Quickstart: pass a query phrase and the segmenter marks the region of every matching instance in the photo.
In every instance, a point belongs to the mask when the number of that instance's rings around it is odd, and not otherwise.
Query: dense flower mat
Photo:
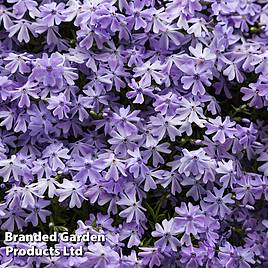
[[[268,267],[267,213],[268,189],[268,113],[268,4],[263,0],[162,0],[84,0],[57,1],[43,0],[0,0],[0,54],[1,73],[0,82],[0,170],[1,190],[0,220],[1,232],[0,267],[75,267],[122,268],[145,267],[229,268]],[[83,257],[45,256],[18,257],[5,255],[4,232],[25,233],[41,232],[46,234],[64,231],[81,234],[87,233],[106,234],[105,243],[81,242],[86,252]],[[32,243],[17,242],[10,245],[19,248],[28,248]],[[72,246],[72,242],[54,245],[58,247]],[[40,242],[37,247],[46,248],[48,244]]]

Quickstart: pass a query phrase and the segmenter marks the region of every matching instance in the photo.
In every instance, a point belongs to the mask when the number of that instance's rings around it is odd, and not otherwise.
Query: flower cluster
[[[37,230],[47,233],[64,230],[80,234],[90,232],[107,236],[104,243],[82,243],[85,251],[84,257],[6,256],[3,244],[0,250],[0,267],[63,267],[128,268],[138,267],[233,268],[268,267],[268,126],[267,117],[268,95],[268,5],[262,0],[130,0],[6,0],[0,1],[0,215],[0,231],[29,232]],[[19,242],[13,245],[18,248],[28,248],[28,243]],[[54,246],[62,248],[71,243],[61,243]],[[38,247],[47,248],[47,243],[39,243]]]

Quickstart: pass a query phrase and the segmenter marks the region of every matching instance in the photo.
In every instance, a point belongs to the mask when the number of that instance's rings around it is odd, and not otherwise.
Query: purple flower
[[[176,113],[176,110],[179,106],[178,97],[177,95],[170,92],[170,93],[163,95],[156,96],[156,101],[154,102],[155,110],[156,112],[160,112],[162,116],[163,115],[172,115]]]
[[[31,69],[30,68],[27,63],[31,59],[26,56],[28,56],[27,53],[17,54],[13,53],[9,53],[7,57],[3,60],[8,61],[8,64],[4,67],[12,73],[16,73],[18,71],[22,74],[30,72]]]
[[[80,208],[82,204],[81,200],[86,200],[86,198],[84,196],[84,188],[81,182],[70,181],[66,179],[64,179],[62,184],[60,186],[61,188],[56,190],[56,193],[59,197],[59,202],[63,202],[65,199],[70,198],[70,200],[69,204],[70,208],[76,207]]]
[[[66,16],[64,14],[64,7],[65,7],[64,3],[59,3],[58,5],[54,2],[46,4],[45,4],[40,7],[40,15],[42,19],[43,22],[47,24],[48,28],[49,27],[56,25],[58,25],[64,20]]]
[[[30,97],[37,99],[39,98],[38,93],[39,93],[39,89],[36,86],[39,84],[37,83],[36,83],[31,82],[27,83],[21,87],[15,90],[11,91],[13,96],[12,101],[18,99],[19,99],[18,106],[21,108],[26,107],[30,107],[31,102],[30,101]]]
[[[194,123],[198,125],[200,127],[204,127],[205,120],[205,117],[203,113],[203,109],[200,102],[190,99],[182,98],[180,102],[180,106],[176,111],[178,115],[176,120],[184,121],[185,119],[186,123]],[[184,129],[189,137],[192,133],[192,129],[190,127],[190,131],[185,130]],[[183,128],[183,127],[184,126],[180,127]]]
[[[140,82],[147,85],[151,85],[152,83],[152,78],[158,85],[162,84],[165,77],[161,72],[162,67],[159,61],[152,63],[150,61],[146,61],[142,66],[134,68],[134,73],[135,71],[134,77],[141,77],[141,78]]]
[[[61,89],[63,85],[63,77],[69,85],[73,85],[75,80],[78,78],[77,74],[73,72],[74,70],[73,68],[69,67],[65,67],[64,64],[65,59],[64,58],[60,53],[57,52],[52,54],[50,58],[48,56],[45,52],[41,59],[37,59],[35,66],[30,76],[31,81],[32,80],[36,80],[43,83],[45,87],[46,86],[52,86],[52,87],[57,85]]]
[[[10,28],[13,24],[11,17],[13,17],[13,15],[10,8],[8,8],[3,5],[1,5],[0,8],[0,24],[1,22],[6,30]]]
[[[236,176],[236,172],[234,168],[234,164],[232,160],[230,160],[227,162],[226,163],[223,159],[222,162],[218,162],[218,166],[219,166],[216,170],[217,173],[219,174],[223,174],[225,175],[221,176],[220,181],[223,185],[224,188],[226,188],[230,185],[231,188],[233,188],[233,184],[236,180],[237,174]]]
[[[142,104],[144,101],[144,95],[148,95],[148,96],[152,97],[155,95],[152,93],[153,89],[148,83],[148,85],[140,82],[138,84],[133,78],[131,81],[131,85],[130,83],[129,87],[134,90],[127,92],[126,96],[131,99],[134,98],[135,98],[133,102],[134,103]]]
[[[126,177],[127,176],[126,171],[126,167],[124,162],[125,161],[118,158],[112,153],[111,152],[107,158],[105,158],[106,166],[107,167],[109,167],[108,171],[105,176],[106,180],[108,180],[112,179],[116,181],[120,180],[119,179],[119,175],[121,174]]]
[[[191,197],[196,201],[201,199],[202,195],[204,195],[206,192],[203,185],[201,180],[200,179],[200,175],[198,176],[192,176],[190,177],[183,175],[183,180],[181,181],[181,185],[186,186],[191,186],[191,187],[187,193],[186,192],[186,197]]]
[[[250,175],[244,175],[236,182],[237,186],[233,189],[234,193],[236,193],[236,199],[238,200],[242,200],[242,203],[245,205],[249,204],[250,205],[254,205],[255,201],[253,190],[252,180]]]
[[[203,265],[203,261],[205,257],[205,253],[202,249],[193,247],[192,245],[191,245],[187,247],[183,247],[181,253],[181,257],[180,261],[183,263],[186,263],[186,268],[197,268],[202,266]]]
[[[127,135],[126,131],[123,129],[119,128],[118,131],[119,132],[113,131],[111,131],[110,135],[113,137],[107,141],[112,145],[112,149],[114,150],[115,154],[124,157],[127,155],[127,151],[130,150],[134,150],[137,146],[136,142],[140,139],[140,136],[135,134],[135,132],[131,134]]]
[[[83,256],[25,256],[7,255],[7,245],[17,249],[28,250],[33,246],[40,251],[49,249],[50,243],[8,243],[0,248],[0,267],[31,266],[52,268],[56,267],[99,268],[167,267],[246,268],[253,267],[260,268],[268,266],[267,206],[268,196],[268,127],[267,119],[268,95],[268,5],[265,0],[220,1],[180,0],[165,1],[155,0],[91,0],[45,1],[27,0],[0,0],[0,128],[0,229],[20,233],[29,233],[32,226],[36,232],[65,231],[81,235],[87,234],[104,235],[106,239],[102,242],[58,242],[57,249],[83,249]]]
[[[92,155],[87,155],[83,157],[77,156],[75,160],[70,163],[70,169],[76,171],[78,171],[77,172],[73,178],[74,180],[79,181],[85,183],[87,183],[87,181],[94,182],[100,179],[101,177],[100,172],[104,169],[105,165],[105,161],[102,159],[92,159]]]
[[[0,160],[0,168],[1,166],[0,173],[1,177],[3,177],[4,181],[5,182],[9,181],[12,177],[13,179],[14,177],[15,181],[19,181],[19,175],[20,177],[23,173],[22,174],[22,169],[24,165],[17,160],[19,159],[15,156],[17,155],[12,155],[10,159],[8,159]]]
[[[108,265],[112,265],[118,263],[119,257],[118,253],[111,249],[110,247],[101,245],[101,243],[96,243],[88,246],[88,252],[85,253],[89,263],[89,265],[93,265],[97,268],[108,267]]]
[[[242,86],[241,91],[244,95],[242,98],[243,101],[248,101],[250,100],[249,104],[251,107],[255,107],[258,109],[262,108],[264,106],[263,97],[263,96],[267,95],[267,89],[264,88],[258,84],[255,84],[251,83],[250,85],[249,83],[249,88],[245,87],[243,87]]]
[[[138,30],[141,28],[145,29],[149,21],[151,21],[152,16],[149,11],[148,9],[143,10],[144,8],[145,3],[143,2],[137,1],[133,1],[135,2],[131,2],[127,5],[126,10],[129,15],[126,20],[127,22],[130,26],[130,28],[134,28],[134,30]]]
[[[214,169],[215,165],[215,161],[210,158],[201,147],[200,149],[193,151],[189,152],[187,149],[183,149],[182,151],[184,155],[180,160],[179,169],[178,168],[179,173],[183,174],[184,173],[187,177],[191,174],[195,175],[204,174],[207,169]]]
[[[132,151],[128,150],[128,153],[131,157],[127,162],[126,166],[133,175],[135,179],[136,178],[139,176],[144,177],[145,177],[145,175],[149,170],[146,164],[148,162],[143,159],[142,158],[139,149],[135,149],[135,151]]]
[[[47,218],[50,214],[51,216],[51,212],[45,209],[44,208],[48,206],[50,203],[49,201],[45,200],[39,199],[35,204],[32,211],[31,212],[26,218],[25,220],[26,222],[30,222],[34,225],[32,226],[37,226],[38,224],[38,219],[40,218],[43,223],[46,223],[46,216]]]
[[[134,191],[131,192],[122,194],[121,197],[121,199],[116,203],[121,206],[126,206],[127,208],[120,212],[119,215],[124,218],[126,218],[126,222],[129,223],[133,220],[138,224],[146,219],[145,215],[143,211],[146,211],[146,209],[141,206],[141,200],[139,201],[137,201],[136,196],[136,192]]]
[[[8,29],[9,33],[9,38],[13,37],[14,35],[18,33],[18,37],[17,38],[19,42],[23,42],[27,43],[31,40],[30,39],[29,31],[32,31],[32,27],[31,23],[27,20],[23,19],[19,20],[17,20],[15,24],[10,26]]]
[[[159,141],[167,135],[169,136],[171,141],[175,141],[175,137],[181,135],[180,131],[174,126],[176,126],[181,124],[181,123],[176,117],[172,116],[167,116],[163,117],[163,116],[158,114],[158,116],[156,117],[151,117],[150,119],[152,123],[152,133],[155,137],[156,135]]]
[[[142,252],[139,252],[138,255],[143,258],[143,262],[145,265],[149,265],[149,268],[151,268],[155,265],[158,266],[160,266],[164,257],[160,250],[157,248],[140,247],[138,248],[142,250]]]
[[[119,114],[115,113],[113,113],[113,118],[115,125],[119,132],[120,131],[124,131],[129,135],[134,133],[137,132],[137,128],[134,123],[135,123],[140,119],[136,116],[139,114],[139,111],[134,111],[130,113],[130,106],[126,107],[128,108],[123,108],[123,107],[119,109]]]
[[[62,93],[61,93],[57,96],[53,96],[48,100],[49,104],[47,107],[49,110],[53,110],[53,115],[58,117],[59,119],[68,118],[68,112],[70,112],[70,109],[68,105],[71,105],[71,102],[67,101],[66,96]]]
[[[239,267],[244,267],[249,268],[252,266],[249,264],[253,264],[255,263],[254,258],[253,259],[254,255],[249,249],[245,249],[241,247],[234,248],[231,244],[227,242],[225,246],[221,247],[220,248],[219,257],[221,265],[222,264],[226,266],[226,267],[230,267],[236,265]]]
[[[64,169],[65,166],[62,160],[63,159],[70,159],[70,157],[68,154],[69,150],[67,148],[63,148],[63,144],[51,144],[44,150],[43,155],[44,158],[48,158],[49,164],[50,164],[53,171],[55,171],[58,169]]]
[[[235,133],[236,133],[236,129],[232,127],[236,126],[235,125],[235,122],[231,122],[229,116],[227,116],[223,122],[220,116],[219,116],[215,119],[210,119],[209,122],[211,123],[207,123],[206,126],[207,127],[206,134],[211,134],[216,132],[216,133],[212,138],[212,140],[216,142],[218,141],[223,144],[224,142],[225,144],[226,137],[231,138],[233,138]]]
[[[164,153],[167,154],[171,153],[171,150],[169,148],[169,143],[162,143],[164,144],[159,144],[154,146],[150,146],[147,150],[143,151],[143,153],[142,153],[145,159],[149,160],[152,155],[153,157],[153,166],[156,167],[160,164],[164,164],[165,163],[164,159],[161,155],[160,153]]]
[[[217,232],[220,228],[220,223],[212,217],[206,217],[204,227],[204,236],[205,236],[207,241],[209,244],[209,245],[213,246],[218,243],[219,235]]]
[[[36,194],[35,188],[28,185],[26,185],[26,186],[22,188],[20,192],[21,194],[20,199],[21,197],[21,206],[22,208],[26,208],[30,209],[34,207],[36,203],[35,197],[39,197],[42,198],[42,196],[39,196],[37,192]]]
[[[128,238],[129,238],[127,245],[128,248],[132,248],[133,246],[137,246],[139,245],[141,241],[140,239],[142,235],[141,231],[139,229],[137,224],[135,223],[130,223],[125,225],[124,225],[121,231],[120,236],[120,240],[122,241]]]
[[[178,246],[180,246],[180,241],[175,237],[178,233],[174,227],[174,219],[172,219],[169,221],[165,219],[162,223],[162,227],[161,225],[157,223],[155,226],[155,231],[152,232],[152,236],[155,237],[161,237],[160,239],[155,242],[155,246],[163,251],[165,250],[167,246],[170,246],[173,251],[177,251]]]
[[[261,161],[266,163],[262,165],[257,169],[262,172],[263,172],[265,176],[268,176],[268,153],[265,152],[256,160]]]
[[[3,219],[7,219],[2,223],[1,227],[3,230],[7,230],[11,232],[13,232],[15,228],[19,228],[17,229],[22,230],[25,225],[26,227],[26,221],[25,223],[24,218],[28,215],[23,210],[18,207],[6,211],[4,216],[2,216]]]
[[[226,214],[228,215],[232,212],[230,208],[226,205],[233,204],[236,202],[231,198],[232,196],[232,194],[231,193],[224,195],[225,188],[217,189],[215,186],[213,189],[214,194],[210,191],[207,192],[207,197],[204,198],[204,201],[208,203],[205,210],[213,216],[219,215],[221,219],[222,217],[223,219]]]
[[[96,90],[92,90],[94,89],[90,87],[87,87],[87,89],[83,91],[88,97],[80,97],[81,101],[80,103],[84,105],[86,109],[87,108],[91,108],[94,107],[96,112],[99,113],[102,104],[103,105],[108,105],[107,98],[107,96],[103,93],[106,93],[102,90],[104,89],[98,88]],[[85,111],[85,114],[87,114],[87,111]],[[82,119],[81,121],[83,121]]]
[[[212,79],[212,74],[208,69],[206,65],[188,66],[190,65],[183,65],[179,68],[187,75],[183,76],[182,75],[181,82],[183,83],[183,87],[184,89],[188,89],[192,88],[192,94],[195,95],[204,95],[206,91],[205,90],[204,85],[209,86],[211,85],[210,79]]]
[[[203,46],[202,43],[197,43],[195,47],[195,48],[191,46],[189,49],[191,53],[194,57],[192,57],[190,58],[194,59],[196,64],[212,63],[215,61],[216,57],[216,55],[212,52],[210,48],[206,47],[203,50]]]
[[[177,232],[182,233],[184,234],[181,240],[182,244],[186,243],[188,245],[191,241],[190,235],[192,234],[193,236],[197,237],[198,233],[202,232],[202,228],[204,225],[204,216],[201,211],[199,207],[200,206],[194,206],[190,203],[187,204],[183,202],[181,205],[181,207],[177,207],[175,210],[178,215],[179,216],[176,216],[174,220],[175,228],[179,231]]]
[[[162,177],[162,171],[160,170],[152,171],[154,170],[148,170],[143,178],[139,178],[140,182],[140,184],[144,182],[144,191],[148,192],[151,189],[156,189],[157,187],[157,182],[156,184],[155,179],[161,179]]]
[[[46,191],[49,198],[53,198],[56,194],[56,189],[60,186],[59,182],[55,180],[56,179],[49,177],[51,178],[39,178],[37,183],[36,184],[32,184],[36,189],[39,195],[44,195]]]

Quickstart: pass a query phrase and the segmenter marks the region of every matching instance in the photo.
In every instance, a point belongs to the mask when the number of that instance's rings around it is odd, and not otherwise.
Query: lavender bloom
[[[200,179],[200,176],[190,177],[183,175],[183,180],[181,181],[181,185],[186,186],[191,186],[191,187],[187,193],[186,192],[186,197],[191,197],[196,201],[200,200],[201,198],[206,192],[204,188]]]
[[[63,159],[70,159],[70,155],[69,157],[68,152],[69,150],[66,148],[62,148],[63,146],[63,144],[50,144],[44,151],[43,156],[44,158],[48,158],[49,164],[50,164],[53,171],[55,171],[58,169],[64,169],[65,166],[62,160]]]
[[[209,244],[209,245],[213,246],[218,243],[219,236],[217,232],[220,228],[220,223],[218,221],[211,217],[207,217],[205,221],[204,232],[204,234]]]
[[[195,101],[191,99],[188,99],[182,98],[180,102],[180,106],[182,106],[177,109],[177,115],[178,113],[177,120],[178,120],[184,121],[185,120],[190,123],[194,123],[198,125],[200,127],[204,127],[205,120],[205,117],[203,113],[203,110],[199,101]],[[192,134],[192,130],[189,131],[186,130],[187,135],[189,136]]]
[[[157,136],[158,140],[161,140],[167,133],[170,138],[171,141],[175,141],[175,137],[181,135],[180,131],[174,126],[176,126],[181,124],[181,123],[176,117],[172,116],[167,116],[163,117],[162,115],[158,115],[157,117],[151,117],[152,127],[153,127],[152,131],[152,135]]]
[[[166,115],[171,115],[175,114],[176,110],[179,106],[178,98],[177,95],[170,92],[170,93],[164,95],[156,96],[156,101],[154,102],[155,110],[155,111],[159,112],[163,115],[168,114]]]
[[[152,78],[158,85],[162,84],[165,77],[161,72],[160,72],[162,68],[160,62],[158,61],[151,63],[150,61],[146,61],[141,67],[135,67],[134,70],[135,74],[134,75],[135,79],[137,77],[141,77],[141,83],[143,83],[147,85],[151,85],[152,81]]]
[[[216,59],[216,55],[210,50],[212,49],[205,47],[203,50],[203,46],[202,43],[197,43],[195,47],[196,48],[190,47],[189,49],[191,53],[194,57],[191,57],[191,59],[194,59],[196,64],[213,63]]]
[[[178,231],[180,233],[184,233],[180,243],[185,244],[183,243],[189,244],[190,242],[190,236],[191,234],[197,237],[198,233],[202,232],[202,228],[204,225],[204,216],[200,210],[199,206],[194,206],[190,203],[187,204],[183,202],[181,205],[181,207],[177,207],[175,210],[178,215],[174,220],[175,227]]]
[[[183,149],[183,152],[184,156],[180,159],[180,163],[178,171],[182,174],[184,173],[187,177],[191,174],[195,175],[204,174],[207,168],[208,169],[213,169],[215,166],[215,161],[210,158],[210,157],[206,155],[205,151],[202,148],[197,150],[189,152],[187,149]]]
[[[0,171],[0,175],[4,178],[4,182],[10,181],[9,180],[13,177],[16,181],[19,181],[19,176],[23,174],[22,173],[23,164],[20,163],[17,158],[16,155],[12,155],[10,159],[8,159],[0,160],[0,167],[1,167]]]
[[[87,89],[83,91],[88,97],[81,97],[80,95],[81,101],[85,107],[86,108],[90,108],[94,107],[97,113],[100,111],[101,103],[102,105],[106,105],[108,104],[107,100],[107,96],[104,95],[105,92],[100,88],[98,88],[94,91],[91,87],[88,87]],[[86,114],[87,114],[86,110],[85,113]],[[82,119],[81,121],[83,121]]]
[[[218,189],[215,186],[213,189],[214,195],[210,190],[207,194],[207,197],[204,198],[204,201],[208,203],[206,207],[206,211],[210,213],[213,216],[219,215],[221,217],[219,218],[224,218],[224,216],[229,214],[232,212],[231,209],[225,204],[233,204],[236,202],[231,198],[232,194],[223,195],[225,190],[224,188]]]
[[[127,245],[128,248],[132,248],[133,246],[137,246],[140,244],[141,240],[140,241],[141,235],[141,233],[136,223],[130,223],[124,226],[123,227],[120,234],[120,240],[122,240],[122,241],[128,238],[129,238]]]
[[[226,265],[230,266],[237,265],[241,267],[245,267],[249,268],[250,266],[250,264],[254,264],[255,262],[253,258],[254,254],[247,249],[243,249],[242,247],[235,248],[230,245],[231,244],[227,242],[225,246],[221,247],[220,248],[219,259],[220,257],[220,263],[224,264],[226,267]]]
[[[75,160],[71,163],[70,164],[70,169],[73,170],[77,171],[77,172],[73,178],[75,180],[85,183],[88,181],[94,182],[99,179],[101,178],[100,173],[104,168],[105,162],[104,160],[100,159],[93,160],[91,156],[87,155],[83,157],[77,156]]]
[[[112,152],[106,159],[105,157],[106,167],[109,167],[108,171],[105,176],[105,177],[107,180],[112,179],[116,181],[120,180],[119,179],[119,174],[121,174],[126,177],[127,175],[125,171],[125,164],[123,160],[116,158],[116,157]]]
[[[95,268],[108,267],[108,265],[111,265],[116,264],[118,261],[119,257],[118,253],[111,249],[110,247],[101,245],[100,243],[96,243],[88,246],[88,251],[86,254],[89,264],[91,265],[93,264]]]
[[[233,138],[235,133],[236,133],[236,129],[232,127],[236,126],[235,125],[235,122],[231,122],[229,117],[227,116],[225,120],[222,123],[222,120],[220,116],[219,116],[214,120],[210,119],[209,122],[211,123],[207,123],[206,126],[207,127],[206,134],[211,134],[216,132],[216,133],[212,138],[212,140],[216,142],[218,141],[223,144],[224,142],[225,144],[226,137],[231,138]]]
[[[11,18],[13,14],[12,13],[10,8],[6,8],[4,5],[0,5],[0,12],[1,10],[0,15],[1,13],[0,18],[0,23],[3,24],[3,25],[6,30],[10,28],[13,24],[13,23]]]
[[[18,33],[18,37],[17,38],[19,42],[23,42],[27,43],[30,41],[30,37],[29,32],[30,31],[32,30],[32,26],[30,22],[24,19],[22,19],[17,21],[16,22],[16,23],[8,28],[9,34],[8,36],[11,38],[12,37],[16,34]]]
[[[251,183],[253,187],[252,191],[253,191],[254,194],[256,199],[260,199],[263,194],[266,201],[267,199],[268,201],[268,193],[267,182],[268,178],[264,176],[257,176],[256,178],[252,179]]]
[[[1,227],[3,230],[7,230],[13,232],[16,226],[19,230],[22,230],[24,226],[26,226],[24,219],[27,215],[23,210],[17,207],[17,208],[6,211],[5,215],[1,217],[4,219],[7,219],[2,223]]]
[[[148,265],[149,265],[150,268],[152,268],[154,265],[159,266],[161,265],[161,261],[162,261],[164,257],[163,256],[158,248],[151,248],[142,247],[138,248],[144,251],[138,253],[138,255],[143,258],[143,264]]]
[[[196,268],[197,268],[203,265],[203,262],[205,255],[202,249],[196,248],[191,245],[190,246],[182,248],[181,256],[182,256],[180,260],[182,263],[186,263],[186,268],[191,268],[189,267]]]
[[[53,178],[40,178],[37,183],[31,185],[34,187],[35,187],[39,195],[44,195],[46,191],[49,198],[53,198],[56,194],[57,189],[60,185],[58,181],[57,181]]]
[[[144,95],[149,95],[147,96],[153,97],[154,95],[152,91],[153,91],[153,89],[152,87],[148,87],[150,86],[149,84],[141,83],[142,82],[137,83],[133,78],[131,81],[130,88],[134,90],[127,92],[126,96],[129,98],[135,98],[133,102],[134,103],[142,104],[144,101]]]
[[[41,197],[42,199],[42,196],[39,196],[38,193],[36,193],[34,188],[28,185],[26,185],[26,186],[22,188],[20,192],[21,194],[21,207],[24,208],[29,208],[29,209],[35,206],[36,202],[35,197]]]
[[[222,162],[218,162],[218,166],[219,166],[216,170],[217,173],[219,174],[223,174],[225,175],[221,176],[220,181],[223,185],[224,188],[226,188],[230,185],[231,188],[233,188],[233,183],[235,182],[236,176],[237,178],[236,172],[234,168],[234,164],[232,160],[230,160],[227,162],[226,163],[223,159]]]
[[[268,159],[268,153],[264,152],[257,160],[259,161],[267,162],[264,164],[259,167],[259,171],[263,172],[265,176],[268,176],[268,162],[265,161],[267,161]]]
[[[149,21],[151,21],[152,16],[148,10],[143,10],[145,5],[145,3],[143,2],[134,1],[134,2],[129,3],[126,8],[127,12],[130,16],[127,17],[127,23],[129,23],[131,29],[132,28],[134,27],[134,30],[138,30],[141,28],[145,29]]]
[[[78,78],[77,74],[73,72],[74,70],[73,68],[69,67],[65,67],[64,64],[65,59],[64,58],[60,53],[57,52],[52,54],[50,58],[49,58],[47,54],[43,54],[42,58],[37,60],[37,61],[30,76],[31,81],[32,80],[36,80],[43,83],[45,87],[46,86],[52,86],[52,87],[57,85],[61,89],[63,85],[63,77],[69,85],[73,85],[75,80]]]
[[[59,119],[68,118],[68,112],[70,112],[70,109],[68,105],[71,105],[71,102],[67,101],[66,96],[62,93],[60,93],[59,96],[52,96],[49,100],[49,105],[46,107],[50,110],[53,110],[53,115],[58,117]]]
[[[164,159],[161,155],[160,153],[163,153],[168,154],[172,152],[170,151],[172,150],[168,149],[169,145],[169,143],[164,143],[154,146],[150,146],[147,150],[143,152],[143,155],[147,160],[150,159],[151,156],[153,156],[153,166],[156,167],[157,167],[159,163],[162,164],[166,163],[165,162]]]
[[[63,184],[60,185],[61,188],[56,190],[56,193],[59,197],[59,202],[61,202],[68,198],[70,198],[70,202],[69,204],[70,208],[76,207],[80,208],[82,204],[81,201],[82,200],[86,200],[83,193],[84,191],[83,187],[81,182],[70,181],[66,179],[64,179]]]
[[[132,157],[127,161],[127,165],[126,166],[136,179],[138,176],[145,177],[145,175],[149,170],[145,163],[148,161],[143,160],[140,153],[139,149],[134,150],[136,151],[132,151],[128,150],[128,154]]]
[[[137,132],[137,127],[132,123],[136,123],[139,119],[137,116],[139,113],[139,111],[134,111],[130,113],[130,106],[126,107],[128,108],[120,108],[119,110],[119,114],[115,113],[113,114],[113,118],[115,123],[118,130],[119,131],[125,131],[127,135]]]
[[[212,79],[212,73],[208,70],[206,65],[188,66],[190,65],[183,65],[179,67],[185,74],[189,74],[186,77],[186,75],[181,78],[181,82],[183,83],[183,87],[184,89],[188,89],[192,88],[192,94],[195,95],[204,95],[206,91],[205,90],[204,85],[209,86],[211,85],[210,79]]]
[[[118,129],[118,132],[115,131],[111,131],[110,135],[113,137],[107,141],[112,145],[112,149],[114,149],[115,154],[124,157],[127,155],[127,151],[129,150],[133,150],[135,149],[137,145],[136,143],[140,138],[140,136],[135,134],[136,133],[128,135],[124,129]]]
[[[253,192],[253,186],[251,182],[251,177],[245,175],[240,178],[240,180],[237,180],[237,187],[233,190],[236,194],[236,199],[238,200],[242,200],[242,202],[245,206],[246,204],[253,205],[255,202],[255,200]]]
[[[128,223],[132,221],[133,220],[135,220],[137,224],[138,224],[146,219],[145,215],[143,211],[146,211],[146,209],[141,206],[141,201],[137,201],[136,197],[136,193],[133,191],[129,193],[122,194],[121,198],[117,203],[118,205],[123,206],[127,206],[127,208],[120,212],[119,215],[124,218],[126,218],[126,222]]]
[[[156,230],[152,232],[152,236],[155,237],[162,237],[154,243],[157,248],[161,248],[161,252],[165,250],[167,246],[170,246],[173,251],[177,251],[177,247],[180,245],[180,241],[175,237],[178,233],[179,232],[175,230],[174,225],[174,219],[172,219],[169,221],[168,221],[165,219],[162,223],[162,227],[161,225],[157,223],[155,227]]]
[[[31,83],[27,83],[21,87],[13,91],[12,92],[13,96],[12,101],[18,99],[19,97],[19,101],[18,106],[21,108],[25,107],[23,106],[30,107],[31,102],[30,101],[30,97],[37,99],[39,98],[38,93],[39,93],[39,89],[36,87],[38,83],[34,83],[30,82]]]
[[[31,59],[27,57],[27,53],[17,54],[13,53],[9,53],[7,57],[3,60],[8,61],[8,64],[6,64],[6,69],[10,71],[10,72],[14,74],[15,73],[18,71],[22,74],[30,72],[31,69],[30,68],[27,64],[27,62]]]
[[[38,202],[36,202],[32,211],[26,218],[25,220],[26,222],[30,222],[34,225],[32,226],[37,226],[38,224],[38,218],[40,218],[43,223],[46,223],[46,216],[47,218],[50,214],[51,216],[51,212],[45,209],[44,208],[50,204],[50,202],[46,200],[39,199]]]
[[[162,174],[161,170],[154,171],[150,170],[145,174],[145,177],[143,178],[141,178],[140,183],[143,183],[144,181],[144,191],[148,192],[151,189],[156,189],[157,187],[157,182],[156,184],[155,179],[160,179],[162,178]]]
[[[5,126],[7,130],[10,130],[12,127],[14,123],[15,114],[14,110],[13,110],[9,108],[6,109],[8,110],[4,110],[0,111],[0,118],[4,118],[4,119],[0,124],[0,126]]]
[[[57,5],[55,2],[51,2],[53,3],[45,4],[40,7],[40,16],[41,16],[43,21],[45,21],[48,27],[55,26],[53,25],[58,25],[64,20],[66,16],[64,14],[64,7],[65,7],[64,3],[61,3]]]
[[[262,108],[264,105],[263,98],[262,98],[264,94],[266,95],[265,89],[263,89],[263,86],[258,84],[255,84],[251,83],[250,85],[249,83],[249,88],[244,87],[240,89],[242,90],[241,91],[244,95],[242,98],[243,101],[248,101],[250,100],[249,104],[251,107],[255,107],[258,109]]]

